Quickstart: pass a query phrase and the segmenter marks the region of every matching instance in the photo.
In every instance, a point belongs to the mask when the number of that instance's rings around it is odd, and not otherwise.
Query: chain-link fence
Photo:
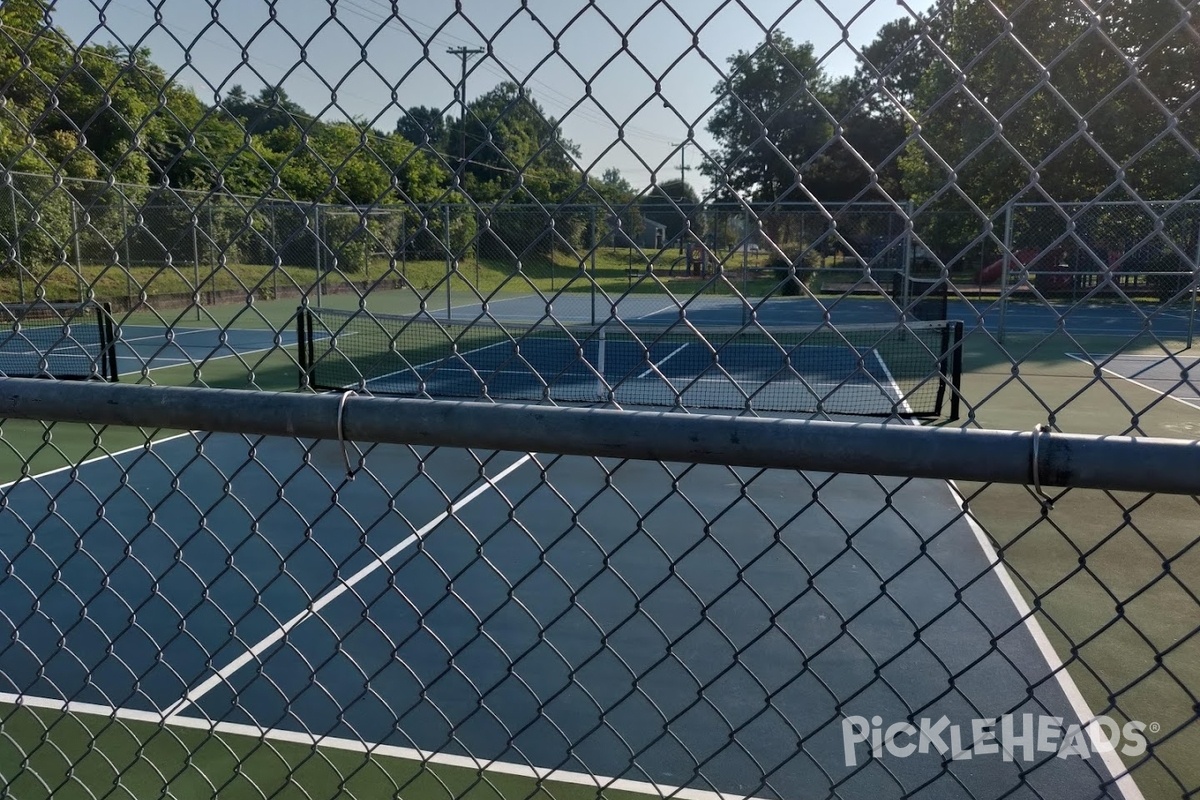
[[[7,0],[0,10],[0,797],[843,798],[1188,798],[1200,793],[1200,568],[1195,521],[1200,482],[1194,336],[1200,261],[1199,3],[958,0],[914,4],[468,3],[417,8],[366,0],[287,4],[79,3]]]

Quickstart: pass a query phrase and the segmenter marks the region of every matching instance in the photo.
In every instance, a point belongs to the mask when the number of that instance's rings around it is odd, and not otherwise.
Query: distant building
[[[637,247],[645,250],[660,249],[666,241],[666,225],[649,219],[642,218],[642,230],[638,233],[631,236],[625,230],[613,230],[613,247]]]

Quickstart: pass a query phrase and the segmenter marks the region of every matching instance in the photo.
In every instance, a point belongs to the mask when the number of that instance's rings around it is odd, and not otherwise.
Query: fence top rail
[[[1122,491],[1200,495],[1200,440],[987,429],[920,427],[889,421],[871,423],[575,407],[370,397],[341,392],[325,394],[257,392],[241,390],[120,384],[80,385],[23,378],[0,378],[0,418],[21,419],[355,441],[724,465]]]

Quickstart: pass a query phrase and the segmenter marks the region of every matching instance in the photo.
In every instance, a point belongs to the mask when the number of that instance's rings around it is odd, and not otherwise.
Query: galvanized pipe
[[[671,412],[351,396],[343,403],[343,394],[279,393],[203,388],[60,382],[23,378],[0,378],[0,418],[9,418],[358,441],[755,467],[1171,494],[1200,495],[1200,442],[1181,439],[925,427],[883,421],[855,422],[692,414]]]

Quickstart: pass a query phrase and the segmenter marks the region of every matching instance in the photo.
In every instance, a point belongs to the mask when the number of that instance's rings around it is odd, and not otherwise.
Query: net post
[[[297,338],[299,370],[299,389],[303,390],[309,382],[310,376],[312,347],[310,345],[311,325],[307,309],[302,305],[297,308]]]
[[[115,327],[111,303],[106,302],[100,307],[101,321],[101,349],[102,357],[106,359],[108,372],[108,377],[111,382],[119,382],[119,371],[116,347]]]
[[[603,325],[598,328],[598,349],[597,370],[598,374],[597,383],[597,397],[600,399],[605,399],[606,391],[605,392],[606,382],[605,378],[606,370],[606,326]]]
[[[960,319],[952,323],[953,335],[950,342],[952,363],[951,372],[951,385],[950,412],[949,419],[954,422],[960,418],[961,382],[963,367],[963,351],[964,323]]]

